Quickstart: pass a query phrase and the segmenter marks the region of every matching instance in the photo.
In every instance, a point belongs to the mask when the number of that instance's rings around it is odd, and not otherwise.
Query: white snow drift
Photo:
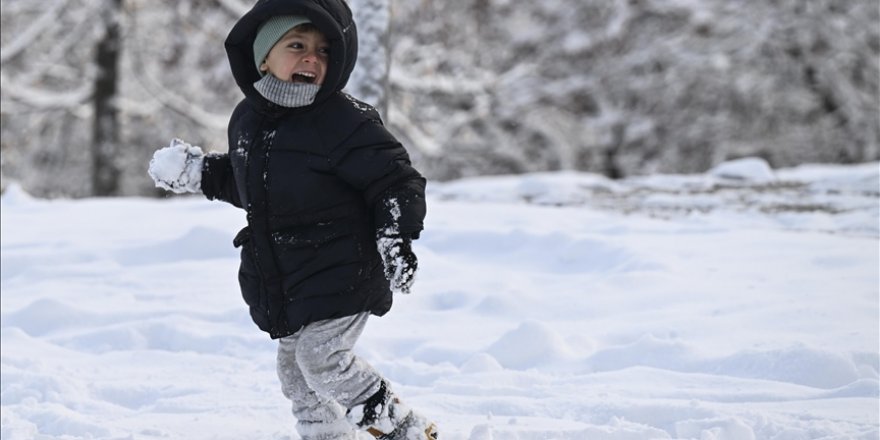
[[[359,352],[391,379],[402,396],[439,422],[444,440],[652,439],[878,439],[878,163],[848,167],[816,166],[774,171],[752,162],[725,165],[703,176],[654,176],[613,182],[594,175],[567,173],[488,178],[429,185],[429,213],[425,232],[414,248],[422,261],[413,294],[398,297],[390,315],[370,321]],[[36,200],[12,186],[2,197],[2,439],[298,439],[274,372],[274,343],[251,323],[236,284],[237,254],[230,241],[244,221],[241,211],[200,198]]]

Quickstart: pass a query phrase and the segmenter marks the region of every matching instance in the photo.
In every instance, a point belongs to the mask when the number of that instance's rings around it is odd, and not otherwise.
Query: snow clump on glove
[[[412,240],[410,236],[394,235],[380,235],[377,240],[378,247],[384,266],[386,278],[390,281],[392,290],[401,292],[405,294],[410,293],[415,278],[415,274],[418,267],[418,260],[411,247]]]
[[[384,201],[385,205],[390,211],[393,224],[379,231],[377,235],[377,247],[383,262],[385,276],[390,282],[393,291],[399,291],[405,294],[409,294],[415,279],[415,275],[418,267],[418,260],[412,249],[412,236],[400,233],[397,223],[401,213],[398,201],[393,198]]]
[[[177,138],[171,140],[170,146],[159,149],[155,152],[149,166],[148,173],[155,183],[156,187],[171,191],[178,194],[200,192],[200,186],[204,154],[201,148],[197,146],[193,146]]]

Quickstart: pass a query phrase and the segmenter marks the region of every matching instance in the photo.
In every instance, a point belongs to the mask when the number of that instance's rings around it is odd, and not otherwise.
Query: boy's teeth
[[[297,72],[292,75],[292,81],[297,82],[295,81],[300,81],[310,83],[316,79],[316,75],[312,73],[306,72]]]

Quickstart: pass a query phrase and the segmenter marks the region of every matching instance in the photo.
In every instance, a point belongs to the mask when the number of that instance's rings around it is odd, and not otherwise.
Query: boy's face
[[[298,83],[323,84],[328,62],[329,46],[323,34],[315,30],[309,30],[303,31],[296,27],[287,32],[272,48],[264,61],[260,66],[260,71],[269,73],[283,81]]]

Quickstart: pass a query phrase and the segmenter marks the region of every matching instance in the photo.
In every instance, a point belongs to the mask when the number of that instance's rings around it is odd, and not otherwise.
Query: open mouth
[[[314,84],[317,78],[316,74],[309,72],[294,72],[290,80],[295,83],[299,83]]]

